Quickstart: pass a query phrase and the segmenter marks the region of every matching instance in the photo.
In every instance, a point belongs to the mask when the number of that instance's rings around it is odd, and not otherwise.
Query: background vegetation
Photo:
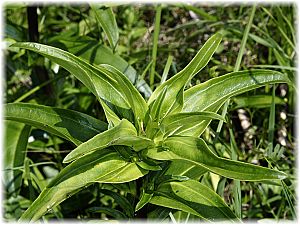
[[[218,32],[223,33],[223,40],[209,64],[191,80],[190,86],[224,74],[233,71],[246,27],[252,12],[254,17],[250,28],[240,69],[269,68],[288,74],[292,80],[295,75],[295,56],[296,35],[294,24],[296,17],[295,6],[291,5],[198,5],[188,5],[178,4],[157,6],[153,5],[119,5],[113,7],[117,25],[117,42],[108,39],[99,23],[97,16],[101,9],[94,9],[87,5],[50,5],[30,6],[20,4],[4,6],[5,24],[5,40],[8,45],[22,41],[35,41],[64,49],[94,64],[109,62],[124,68],[131,80],[146,98],[162,81],[183,69],[209,37]],[[294,131],[295,111],[295,89],[284,84],[263,87],[234,98],[229,103],[227,116],[233,122],[224,124],[219,133],[217,121],[211,123],[210,127],[202,136],[219,155],[232,147],[238,150],[238,158],[243,161],[278,169],[286,173],[290,176],[276,186],[258,182],[242,182],[238,186],[233,180],[224,178],[208,173],[200,178],[201,182],[217,192],[238,215],[245,220],[278,219],[295,219],[295,135]],[[34,128],[29,132],[27,127],[21,124],[5,121],[6,130],[3,180],[4,186],[4,217],[7,221],[18,219],[24,211],[53,177],[64,167],[62,160],[74,146],[69,142],[38,129]],[[103,110],[93,94],[72,75],[54,63],[31,52],[12,48],[5,51],[6,65],[5,102],[26,102],[35,103],[80,111],[105,121]],[[94,184],[72,196],[46,215],[45,220],[70,218],[93,219],[119,219],[118,215],[109,209],[122,210],[122,205],[113,193],[123,196],[132,194],[119,191],[117,185],[105,184]],[[19,162],[13,162],[8,150],[22,145],[21,134],[27,133],[29,137],[26,157]],[[187,217],[173,210],[171,214],[161,209],[161,217],[149,210],[148,218],[155,214],[155,219],[181,221]],[[159,35],[157,40],[153,38],[155,31],[155,18],[158,10],[161,10]],[[11,188],[10,176],[18,177],[18,189]],[[97,205],[107,209],[100,212],[91,210]],[[142,77],[149,85],[139,82]],[[195,219],[190,215],[189,221]],[[152,50],[157,48],[157,54]]]

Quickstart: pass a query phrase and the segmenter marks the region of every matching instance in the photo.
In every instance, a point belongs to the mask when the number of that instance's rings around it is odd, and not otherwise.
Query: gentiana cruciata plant
[[[222,40],[222,35],[218,33],[210,37],[186,67],[156,88],[150,98],[146,101],[125,75],[114,67],[105,64],[96,66],[90,64],[68,52],[46,45],[26,42],[13,44],[13,47],[23,48],[38,53],[66,69],[84,84],[98,99],[105,113],[107,123],[94,118],[88,115],[75,111],[27,103],[10,103],[5,105],[5,119],[24,123],[39,128],[73,142],[76,147],[64,158],[63,163],[68,164],[42,191],[38,197],[22,215],[19,221],[35,221],[39,219],[51,209],[82,189],[96,182],[115,184],[130,182],[138,188],[140,193],[134,206],[134,211],[127,214],[128,218],[134,218],[134,214],[149,204],[180,210],[196,216],[204,220],[239,220],[220,196],[211,189],[199,182],[199,178],[206,173],[210,172],[228,178],[246,181],[263,181],[284,179],[287,174],[276,170],[217,156],[200,136],[208,126],[212,120],[222,120],[226,123],[225,118],[216,113],[223,104],[231,97],[268,84],[279,83],[290,83],[287,75],[276,71],[268,70],[250,70],[228,73],[187,89],[187,84],[200,70],[206,66]]]

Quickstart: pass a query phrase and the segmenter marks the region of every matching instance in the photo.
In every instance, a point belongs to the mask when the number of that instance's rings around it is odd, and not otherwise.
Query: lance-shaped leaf
[[[31,130],[31,126],[16,122],[12,121],[5,121],[4,126],[5,130],[4,147],[4,155],[3,159],[4,167],[3,177],[5,187],[8,194],[12,194],[17,196],[20,191],[22,180],[22,171],[14,168],[16,167],[20,167],[24,165],[24,159],[25,159],[28,140],[29,135]]]
[[[91,5],[92,10],[93,10],[96,17],[97,22],[98,22],[104,31],[108,39],[110,45],[112,49],[116,49],[115,48],[118,42],[119,36],[118,28],[114,14],[111,7],[101,7],[99,10],[95,5]]]
[[[116,202],[124,211],[128,217],[133,217],[134,215],[134,209],[131,205],[131,203],[122,195],[116,192],[109,190],[105,189],[101,189],[101,193],[102,193],[113,198]]]
[[[145,175],[147,172],[139,167],[134,163],[128,162],[123,159],[116,152],[106,149],[105,150],[92,153],[75,161],[63,169],[50,183],[41,193],[38,197],[24,213],[19,220],[24,221],[36,221],[47,212],[73,194],[77,192],[82,188],[86,187],[91,184],[96,182],[103,183],[122,183],[134,180]]]
[[[218,110],[221,106],[228,98],[265,85],[275,83],[289,83],[290,81],[287,75],[276,71],[268,70],[251,70],[249,71],[242,71],[230,73],[216,78],[211,79],[203,83],[197,85],[185,91],[184,96],[185,101],[184,102],[183,111],[187,112],[198,111],[213,111]]]
[[[184,211],[192,214],[202,218],[207,221],[226,220],[239,221],[231,210],[225,203],[221,197],[208,187],[194,180],[188,180],[179,182],[177,181],[168,182],[161,184],[155,192],[155,195],[151,198],[150,203],[161,206],[167,207]]]
[[[138,211],[139,210],[147,204],[151,199],[153,195],[153,193],[149,193],[145,192],[145,191],[143,188],[141,196],[137,204],[136,203],[135,211]]]
[[[104,132],[97,135],[85,142],[80,145],[72,151],[64,158],[63,162],[66,163],[70,162],[78,158],[97,150],[103,149],[111,145],[114,145],[115,141],[121,137],[122,136],[136,136],[137,134],[135,127],[128,121],[128,120],[124,119],[120,122],[120,124]]]
[[[170,79],[158,87],[151,96],[148,102],[149,105],[157,98],[167,85],[169,87],[166,94],[165,100],[162,105],[161,114],[167,115],[171,110],[173,106],[176,101],[176,99],[180,99],[180,96],[177,96],[184,88],[187,82],[205,66],[206,66],[221,41],[221,34],[217,33],[210,38],[203,46],[189,64],[181,71],[175,75]]]
[[[145,114],[148,108],[147,104],[144,99],[137,90],[131,83],[128,79],[118,79],[118,82],[121,88],[121,93],[119,94],[123,94],[126,98],[129,104],[132,108],[131,108],[133,112],[136,116],[136,120],[138,124],[142,121],[143,121]],[[106,64],[102,64],[101,66],[107,69],[107,71],[111,72],[111,76],[124,77],[126,77],[120,71],[115,68],[111,66]]]
[[[205,173],[209,171],[205,168],[199,165],[196,165],[184,160],[178,160],[173,160],[172,161],[169,166],[165,173],[165,175],[174,175],[178,176],[187,177],[191,179],[198,180],[199,180],[201,176],[205,174]]]
[[[206,111],[217,112],[227,99],[233,96],[241,94],[250,90],[252,90],[267,84],[278,83],[289,83],[290,81],[287,75],[276,71],[266,70],[253,70],[249,71],[243,71],[230,73],[216,78],[211,79],[201,84],[195,86],[184,92],[184,96],[185,102],[182,110],[185,112],[202,111]],[[197,131],[193,136],[200,136],[209,124],[210,124],[211,120],[207,120],[201,122],[198,126]]]
[[[252,181],[270,180],[277,179],[282,179],[286,178],[286,174],[282,172],[251,164],[227,159],[216,156],[209,148],[206,144],[202,139],[193,137],[178,136],[174,136],[166,139],[163,144],[163,147],[146,150],[146,155],[151,158],[159,160],[167,160],[178,159],[185,160],[194,164],[199,165],[214,173],[218,174],[222,176],[234,179]]]
[[[86,61],[95,65],[108,64],[116,68],[126,75],[129,79],[137,88],[140,92],[144,94],[146,98],[149,98],[152,93],[152,91],[144,79],[140,79],[139,74],[138,76],[137,71],[122,58],[116,53],[115,53],[109,48],[99,43],[99,41],[90,37],[86,36],[80,36],[82,37],[74,36],[67,36],[64,34],[49,39],[49,43],[59,46],[63,44],[66,50],[75,55],[81,58],[86,60]],[[59,41],[59,44],[55,43]]]
[[[72,54],[54,47],[49,46],[36,43],[24,42],[22,43],[18,43],[11,45],[14,47],[18,47],[27,49],[38,53],[52,60],[70,72],[86,86],[97,98],[105,101],[115,112],[123,117],[133,121],[132,109],[140,109],[136,111],[135,117],[142,120],[147,109],[147,104],[137,90],[134,93],[133,98],[139,100],[133,102],[126,98],[127,94],[124,93],[133,93],[132,90],[136,90],[126,76],[119,71],[116,75],[117,68],[113,71],[106,66],[94,66],[88,63]]]
[[[105,114],[105,116],[109,124],[112,124],[113,126],[117,126],[121,121],[119,117],[110,109],[104,101],[100,99],[100,102],[102,107]]]
[[[179,113],[170,115],[165,118],[161,123],[160,127],[164,136],[178,135],[185,136],[192,136],[196,134],[202,121],[207,120],[217,119],[218,120],[224,120],[226,119],[216,113],[208,112],[182,112],[184,113]]]
[[[151,121],[159,121],[160,117],[161,119],[161,114],[162,106],[165,100],[166,95],[168,88],[168,86],[165,86],[164,88],[157,98],[152,103],[149,107],[149,116]]]
[[[149,111],[146,115],[146,119],[145,123],[146,127],[146,133],[147,137],[153,139],[157,132],[159,132],[159,128],[158,124],[160,120],[161,111],[163,102],[165,101],[165,97],[167,92],[168,87],[166,86],[157,98],[151,103],[149,107]]]
[[[151,148],[155,146],[155,143],[150,139],[144,137],[138,136],[127,136],[127,135],[115,139],[110,142],[110,145],[122,145],[130,147],[135,151],[140,151],[146,148]]]
[[[30,104],[26,103],[9,103],[4,106],[4,119],[16,121],[24,123],[46,131],[53,134],[57,135],[72,142],[76,145],[78,145],[85,141],[102,132],[107,129],[107,124],[103,122],[85,114],[70,110],[51,107],[39,105]]]

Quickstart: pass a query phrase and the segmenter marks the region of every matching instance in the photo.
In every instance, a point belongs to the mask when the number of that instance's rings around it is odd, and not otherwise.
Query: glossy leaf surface
[[[96,67],[88,63],[72,54],[57,48],[36,43],[24,42],[11,45],[14,47],[18,47],[27,49],[38,53],[52,60],[70,72],[86,86],[98,99],[102,99],[118,114],[132,121],[133,121],[132,109],[138,109],[137,112],[142,113],[134,115],[138,118],[143,119],[146,111],[147,105],[145,101],[125,75],[118,71],[118,75],[114,73],[117,69],[112,70],[100,65]],[[135,92],[133,98],[138,99],[138,101],[133,102],[126,98],[124,94],[128,92],[132,94],[132,89]]]
[[[65,157],[63,161],[64,163],[68,163],[78,158],[97,150],[103,149],[109,146],[114,145],[114,142],[122,136],[136,136],[137,134],[136,130],[132,124],[128,121],[128,120],[124,119],[120,122],[120,124],[112,128],[97,135],[85,142],[80,145],[72,151]]]
[[[149,203],[153,195],[153,193],[146,193],[143,189],[139,202],[136,204],[135,211],[141,210],[140,209],[143,207],[148,203]]]
[[[107,124],[103,122],[85,114],[70,110],[51,107],[39,105],[35,105],[26,103],[10,103],[5,105],[4,110],[4,119],[16,121],[24,123],[46,131],[50,133],[54,134],[71,141],[76,145],[78,145],[87,140],[91,138],[97,134],[102,132],[107,129]]]
[[[63,44],[66,50],[75,55],[80,57],[88,62],[96,65],[105,64],[111,65],[120,71],[127,76],[130,81],[135,85],[140,92],[144,94],[146,98],[149,98],[152,93],[152,91],[146,82],[142,79],[138,79],[139,75],[138,76],[137,71],[122,58],[116,53],[115,53],[109,48],[99,43],[100,42],[87,36],[83,37],[78,37],[68,36],[62,35],[64,36],[57,36],[53,38],[51,43],[56,44],[56,41],[58,41],[59,45]]]
[[[186,181],[178,182],[174,181],[161,184],[155,192],[155,195],[151,198],[150,203],[162,206],[180,210],[187,212],[200,217],[207,221],[222,220],[233,220],[237,221],[236,217],[220,196],[219,196],[212,190],[206,186],[194,180],[190,180]]]
[[[122,183],[131,181],[143,176],[148,172],[140,168],[133,163],[125,161],[116,153],[108,149],[104,150],[95,152],[79,159],[75,161],[63,169],[50,183],[42,192],[39,196],[25,212],[20,219],[22,221],[35,221],[45,214],[49,210],[63,201],[70,196],[86,186],[96,182],[103,183]]]
[[[3,163],[4,168],[3,175],[5,188],[8,194],[12,194],[17,196],[20,191],[22,180],[22,176],[23,172],[19,169],[15,169],[18,167],[22,167],[24,165],[24,161],[26,154],[28,139],[31,130],[31,126],[16,122],[12,121],[5,121],[4,125],[5,131]]]
[[[177,159],[171,161],[169,166],[166,172],[165,171],[165,175],[170,175],[185,176],[191,179],[198,180],[199,180],[201,176],[205,174],[205,173],[209,171],[206,168],[199,165],[196,165],[188,161]]]
[[[148,104],[150,104],[158,97],[165,87],[169,87],[166,94],[165,100],[162,105],[161,112],[162,115],[167,115],[171,110],[174,104],[176,104],[176,99],[180,99],[180,96],[176,96],[180,93],[180,90],[183,90],[187,82],[205,66],[206,66],[209,61],[216,50],[218,46],[221,41],[221,34],[217,33],[210,38],[203,46],[189,64],[181,71],[175,75],[170,79],[158,87],[151,96],[149,100]]]
[[[287,75],[276,71],[268,70],[252,70],[248,71],[233,72],[216,78],[214,78],[209,80],[203,83],[197,85],[185,91],[184,96],[185,100],[183,108],[183,111],[187,112],[198,111],[214,111],[220,108],[221,106],[228,98],[265,85],[265,84],[278,83],[286,83],[290,82]]]
[[[95,14],[97,20],[100,25],[104,31],[108,39],[110,45],[112,49],[116,49],[115,48],[118,42],[119,36],[118,28],[114,14],[111,7],[105,7],[98,9],[94,5],[90,5],[93,10]]]
[[[282,172],[247,163],[236,161],[231,160],[219,157],[214,154],[209,148],[203,140],[199,138],[179,136],[173,136],[175,137],[170,137],[164,141],[162,148],[156,148],[148,150],[146,154],[151,158],[159,160],[163,160],[182,159],[194,164],[199,165],[214,173],[218,174],[222,176],[234,179],[243,180],[254,181],[267,180],[278,179],[282,179],[286,178],[286,174]]]
[[[223,120],[225,119],[221,116],[215,113],[209,112],[193,112],[189,113],[181,113],[173,114],[165,118],[161,123],[161,129],[165,137],[166,136],[175,135],[188,136],[192,136],[198,133],[199,125],[201,126],[201,122],[205,120],[210,120],[215,119],[219,120]]]

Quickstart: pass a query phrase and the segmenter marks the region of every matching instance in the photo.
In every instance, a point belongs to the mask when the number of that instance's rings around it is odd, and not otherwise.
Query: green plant
[[[66,199],[95,182],[101,183],[120,184],[129,182],[135,189],[134,206],[126,205],[130,210],[122,212],[111,209],[119,219],[134,218],[134,211],[140,212],[147,203],[186,212],[206,220],[224,219],[239,220],[218,194],[197,180],[208,171],[232,179],[252,181],[265,181],[285,178],[286,174],[282,172],[263,167],[219,157],[214,153],[200,136],[212,120],[226,120],[217,113],[221,106],[231,97],[267,84],[278,83],[290,83],[287,75],[279,72],[268,70],[254,70],[235,72],[211,79],[186,90],[186,85],[209,61],[221,41],[221,34],[215,34],[206,42],[193,59],[184,69],[156,88],[147,102],[140,94],[124,74],[114,67],[105,64],[94,66],[69,53],[57,48],[35,43],[16,43],[12,47],[24,48],[39,53],[63,67],[79,79],[96,97],[102,105],[108,124],[87,115],[74,111],[45,106],[22,103],[10,103],[5,105],[5,119],[17,121],[39,128],[73,142],[77,147],[64,158],[64,163],[69,163],[43,190],[38,197],[23,214],[20,219],[24,221],[28,220],[35,221]],[[103,211],[102,207],[93,210]]]

